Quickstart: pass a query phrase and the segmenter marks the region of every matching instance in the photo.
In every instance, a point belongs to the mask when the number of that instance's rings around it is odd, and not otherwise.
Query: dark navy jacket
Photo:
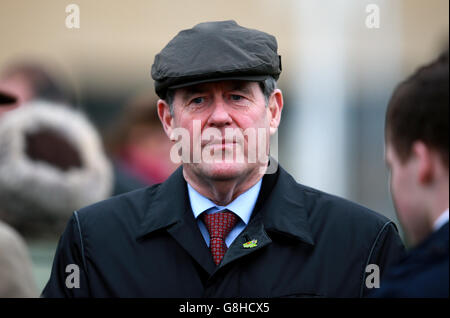
[[[438,230],[430,235],[427,239],[414,249],[397,265],[392,268],[381,282],[380,289],[369,296],[374,297],[405,298],[449,298],[449,224],[448,222]]]
[[[286,171],[279,167],[276,174],[264,176],[260,193],[251,218],[246,228],[233,242],[219,266],[215,266],[210,252],[199,230],[190,207],[187,186],[180,168],[164,183],[118,196],[82,209],[73,214],[59,242],[50,279],[43,292],[44,297],[280,297],[362,297],[370,290],[365,286],[366,268],[367,264],[377,264],[382,271],[403,256],[404,249],[394,224],[383,216],[353,203],[298,184]],[[74,285],[74,273],[69,264],[75,264],[79,269],[79,286]],[[258,244],[252,248],[244,248],[243,243],[256,239]]]

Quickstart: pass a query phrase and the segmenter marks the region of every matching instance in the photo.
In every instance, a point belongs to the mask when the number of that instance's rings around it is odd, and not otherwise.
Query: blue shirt
[[[191,207],[195,218],[206,243],[209,248],[210,240],[209,233],[204,223],[198,216],[204,212],[208,214],[215,213],[226,209],[236,214],[240,218],[237,224],[226,237],[225,242],[228,248],[234,240],[246,227],[249,221],[260,191],[262,180],[261,178],[257,183],[245,192],[238,196],[236,199],[226,206],[218,206],[210,200],[198,192],[188,184],[188,191]]]

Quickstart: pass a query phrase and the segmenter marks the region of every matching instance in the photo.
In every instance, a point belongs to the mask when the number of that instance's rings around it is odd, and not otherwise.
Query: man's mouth
[[[207,141],[203,143],[202,144],[203,149],[205,147],[220,148],[233,147],[238,144],[236,141],[224,140],[220,141],[220,140],[218,141],[213,141],[209,142]]]

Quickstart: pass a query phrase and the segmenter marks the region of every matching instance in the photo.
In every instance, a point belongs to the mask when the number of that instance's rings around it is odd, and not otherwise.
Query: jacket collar
[[[422,242],[417,246],[410,250],[410,252],[407,258],[413,258],[422,256],[423,257],[428,258],[434,255],[448,255],[449,251],[449,222],[444,223],[438,230],[432,233]]]
[[[166,228],[182,221],[188,207],[188,199],[186,181],[184,180],[182,167],[179,167],[165,182],[150,188],[148,208],[144,211],[144,215],[140,230],[137,237],[140,238],[155,231]]]
[[[314,244],[308,220],[307,212],[303,203],[304,198],[299,193],[298,188],[299,186],[293,178],[279,165],[276,173],[265,175],[263,179],[261,190],[250,221],[262,219],[263,224],[266,231],[283,235],[289,238],[303,242],[314,246]],[[189,198],[187,190],[186,182],[183,175],[181,166],[162,184],[151,188],[149,208],[145,212],[141,228],[138,237],[142,237],[155,231],[169,227],[177,223],[182,223],[186,218],[190,219],[194,219],[192,212],[189,206]],[[261,214],[262,217],[255,218],[256,214]]]
[[[262,213],[265,231],[283,235],[289,238],[309,244],[314,246],[314,241],[312,236],[308,219],[308,214],[304,204],[304,198],[302,194],[299,190],[299,185],[279,164],[276,173],[270,174],[264,176],[262,188],[259,199],[255,208],[254,213]]]

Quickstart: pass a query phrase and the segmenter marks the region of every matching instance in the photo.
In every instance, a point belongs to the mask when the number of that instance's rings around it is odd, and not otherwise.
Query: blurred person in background
[[[449,62],[448,50],[431,63],[418,69],[415,73],[397,87],[388,106],[385,125],[386,162],[391,171],[390,186],[398,217],[404,229],[411,247],[409,254],[396,266],[392,268],[381,282],[381,288],[371,296],[376,297],[438,297],[448,298],[449,294]]]
[[[0,116],[5,112],[14,109],[27,102],[34,99],[40,99],[53,101],[71,107],[77,107],[77,99],[73,89],[73,85],[69,81],[67,77],[53,64],[51,68],[39,62],[24,61],[10,64],[0,74],[0,97],[4,102],[0,110]]]
[[[39,296],[36,286],[32,270],[31,260],[29,254],[28,248],[20,234],[7,224],[0,220],[0,298],[13,297],[11,298],[34,297]],[[0,108],[7,107],[15,102],[17,98],[13,95],[0,93]]]
[[[114,190],[113,194],[118,194],[130,191],[138,188],[163,182],[171,175],[178,165],[174,164],[170,159],[170,149],[172,145],[166,136],[158,117],[156,106],[157,98],[152,94],[145,94],[132,99],[124,108],[118,117],[118,122],[113,124],[110,128],[106,138],[106,148],[109,155],[112,159],[114,163],[115,177]]]
[[[21,236],[11,227],[0,220],[0,298],[19,298],[38,297],[39,295],[33,275],[31,261],[27,247]]]
[[[0,118],[0,219],[6,222],[23,235],[29,244],[32,255],[42,246],[41,242],[49,242],[43,245],[51,249],[51,253],[46,255],[40,270],[46,277],[38,278],[40,285],[47,279],[50,272],[52,258],[58,238],[73,211],[86,205],[106,198],[110,195],[112,186],[112,173],[109,162],[104,153],[100,138],[96,130],[82,113],[64,105],[43,101],[33,101],[23,104],[18,108],[3,114]]]

